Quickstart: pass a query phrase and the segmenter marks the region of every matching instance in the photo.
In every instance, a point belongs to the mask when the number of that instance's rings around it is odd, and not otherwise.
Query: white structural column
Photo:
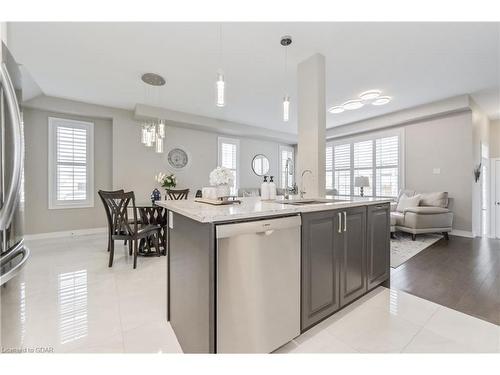
[[[315,54],[298,65],[298,149],[296,174],[299,188],[303,187],[306,192],[305,197],[319,197],[325,195],[325,168],[326,124],[325,81],[325,57],[320,54]],[[305,174],[302,182],[301,175],[303,171],[308,169],[311,170],[312,174]]]

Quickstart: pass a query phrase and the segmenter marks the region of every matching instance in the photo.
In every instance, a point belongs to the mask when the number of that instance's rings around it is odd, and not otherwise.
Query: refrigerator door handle
[[[30,256],[30,250],[26,247],[22,241],[21,241],[6,255],[1,258],[0,266],[3,268],[9,262],[18,256],[22,254],[22,260],[16,265],[5,273],[0,275],[0,285],[4,284],[18,274],[23,267]]]
[[[9,114],[11,119],[10,123],[12,127],[13,149],[14,156],[13,161],[13,176],[6,187],[4,204],[0,209],[0,230],[5,230],[9,227],[13,217],[18,200],[21,187],[21,182],[24,159],[24,148],[22,136],[21,121],[21,115],[13,84],[8,73],[6,64],[2,63],[0,67],[0,83],[4,90]]]

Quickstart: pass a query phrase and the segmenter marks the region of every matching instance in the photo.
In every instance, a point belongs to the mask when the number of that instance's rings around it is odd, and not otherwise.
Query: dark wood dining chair
[[[98,193],[101,200],[103,204],[105,212],[108,225],[108,243],[107,250],[109,253],[111,246],[111,236],[112,230],[111,228],[113,220],[110,209],[106,203],[104,199],[102,194],[111,193],[124,193],[124,189],[118,189],[120,190],[113,191],[109,191],[99,190]]]
[[[176,190],[168,189],[166,190],[167,196],[168,198],[172,200],[179,200],[188,199],[189,189]]]
[[[100,191],[99,195],[109,210],[109,217],[111,220],[111,233],[110,250],[109,267],[112,267],[114,254],[114,240],[125,240],[129,241],[129,254],[133,251],[133,267],[135,270],[137,263],[137,258],[139,247],[139,240],[144,239],[147,241],[153,236],[157,254],[160,255],[159,243],[160,229],[160,225],[143,225],[139,228],[139,222],[137,219],[137,212],[135,202],[135,197],[134,192],[106,192]],[[132,205],[133,219],[129,221],[128,213],[129,205]]]

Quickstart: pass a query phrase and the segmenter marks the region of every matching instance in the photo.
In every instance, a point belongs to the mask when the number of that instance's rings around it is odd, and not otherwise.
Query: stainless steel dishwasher
[[[218,225],[216,229],[217,246],[216,289],[216,347],[218,353],[269,353],[291,340],[300,334],[300,233],[301,219],[299,215],[282,218]]]

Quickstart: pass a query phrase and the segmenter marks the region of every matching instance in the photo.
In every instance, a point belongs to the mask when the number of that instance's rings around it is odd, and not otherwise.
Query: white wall
[[[482,162],[481,153],[481,144],[485,144],[489,150],[490,138],[489,140],[490,125],[489,120],[485,112],[471,99],[472,118],[473,136],[473,163],[474,167],[478,166]],[[475,236],[481,236],[481,206],[482,200],[481,195],[482,185],[480,181],[477,182],[473,181],[472,196],[472,205],[473,219],[472,231]],[[489,180],[486,184],[486,188],[489,193]],[[487,227],[487,233],[489,230],[488,223],[483,224]],[[489,158],[488,154],[485,158]],[[489,169],[488,171],[488,178],[489,176]]]

